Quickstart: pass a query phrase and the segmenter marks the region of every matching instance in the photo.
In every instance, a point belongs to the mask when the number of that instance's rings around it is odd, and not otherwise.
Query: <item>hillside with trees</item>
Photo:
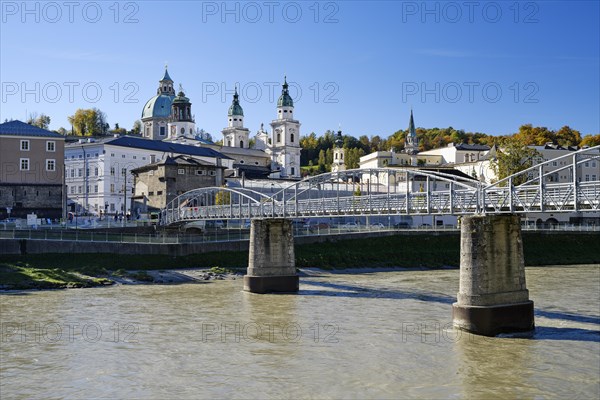
[[[479,132],[467,132],[450,127],[446,128],[417,128],[416,132],[419,140],[419,151],[423,151],[446,146],[451,143],[481,144],[491,146],[496,145],[500,146],[511,141],[531,145],[544,145],[548,143],[563,146],[591,146],[600,145],[600,135],[589,135],[582,137],[580,132],[568,126],[564,126],[556,131],[551,130],[546,127],[535,127],[530,124],[526,124],[521,126],[517,132],[511,135],[495,136]],[[385,139],[377,135],[369,137],[363,134],[358,139],[352,136],[344,135],[343,147],[345,151],[345,160],[347,169],[357,168],[360,157],[376,151],[401,151],[404,147],[407,130],[398,130]],[[301,162],[304,174],[315,174],[330,171],[333,160],[333,151],[335,136],[335,131],[328,130],[322,135],[317,137],[314,132],[300,138],[301,152]]]

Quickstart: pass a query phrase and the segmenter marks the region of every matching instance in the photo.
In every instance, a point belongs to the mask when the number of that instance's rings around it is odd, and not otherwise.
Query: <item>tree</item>
[[[109,127],[106,121],[106,114],[98,109],[95,108],[91,109],[77,109],[74,115],[67,117],[72,126],[75,135],[82,136],[105,135],[108,131]]]
[[[572,129],[568,126],[564,126],[555,133],[555,139],[557,144],[564,147],[571,146],[578,146],[581,141],[582,141],[580,132]]]
[[[64,127],[60,127],[56,132],[61,135],[64,136],[65,136],[69,133],[68,132]]]
[[[35,113],[30,113],[27,123],[31,125],[36,126],[43,129],[48,129],[50,124],[51,118],[43,113],[39,116],[34,112]]]
[[[135,135],[141,135],[142,129],[142,125],[140,120],[136,120],[133,125],[131,133]]]
[[[537,158],[541,156],[537,150],[529,147],[524,143],[522,138],[516,137],[512,137],[504,140],[500,148],[497,152],[497,158],[490,163],[499,180],[503,179],[533,166]],[[512,181],[513,186],[519,185],[527,181],[528,177],[523,174],[515,177]],[[505,182],[502,186],[506,186]]]
[[[580,143],[580,146],[587,146],[592,147],[600,145],[600,134],[592,136],[593,135],[585,135]]]
[[[218,205],[227,205],[231,203],[231,193],[225,190],[221,190],[215,194],[215,204]]]

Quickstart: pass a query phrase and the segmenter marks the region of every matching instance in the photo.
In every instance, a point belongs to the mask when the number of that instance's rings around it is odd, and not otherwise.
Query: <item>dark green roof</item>
[[[189,98],[186,97],[183,91],[180,91],[177,95],[173,100],[172,103],[190,103],[190,102]]]
[[[228,114],[228,116],[243,116],[243,110],[239,103],[239,96],[237,92],[237,87],[236,89],[233,98],[232,104],[229,109]]]
[[[285,76],[284,79],[284,83],[282,87],[282,93],[278,100],[277,106],[280,107],[293,107],[293,101],[290,95],[289,94],[287,80]]]

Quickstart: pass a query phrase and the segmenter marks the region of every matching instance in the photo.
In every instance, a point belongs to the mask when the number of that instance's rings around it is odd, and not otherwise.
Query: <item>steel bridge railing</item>
[[[472,178],[427,169],[391,168],[359,169],[321,174],[292,184],[269,196],[254,190],[242,188],[201,188],[184,193],[172,201],[161,213],[161,224],[168,225],[200,220],[247,220],[255,218],[299,218],[323,216],[416,215],[453,215],[548,212],[600,211],[600,145],[592,148],[585,149],[539,164],[487,186]],[[584,181],[583,176],[583,165],[592,161],[599,163],[595,181]],[[569,182],[552,182],[557,172],[570,176]],[[550,168],[560,162],[561,168]],[[517,181],[524,182],[516,186],[512,184]]]

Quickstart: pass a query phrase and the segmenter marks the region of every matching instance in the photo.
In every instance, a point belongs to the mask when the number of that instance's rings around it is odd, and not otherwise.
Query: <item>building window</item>
[[[95,177],[96,176],[98,176],[98,171],[99,173],[98,168],[99,167],[95,167],[94,170]]]
[[[185,170],[183,169],[178,169],[178,173],[179,175],[183,175],[185,174]]]
[[[295,168],[293,167],[291,167],[291,175],[295,175]]]
[[[196,175],[206,175],[206,170],[196,170]]]
[[[71,186],[70,189],[70,193],[73,194],[75,193],[75,186]]]
[[[148,194],[148,196],[153,196],[154,194],[153,190],[152,192],[151,190]]]
[[[112,203],[110,205],[110,211],[113,212],[115,211],[115,205],[116,204]]]
[[[160,196],[164,193],[161,191],[157,191],[157,195]]]
[[[80,193],[81,195],[82,191],[82,186],[78,186],[78,193]]]
[[[21,158],[20,161],[20,170],[23,171],[28,171],[29,169],[29,159],[27,158]]]
[[[291,134],[290,137],[290,142],[293,143],[294,141],[294,134]]]
[[[115,192],[115,185],[111,183],[110,186],[110,192],[113,193]]]
[[[150,170],[149,172],[148,170],[148,175],[151,176],[155,175],[154,174],[154,170]]]
[[[240,141],[240,148],[243,148],[244,146],[244,142],[242,141]]]
[[[133,159],[137,159],[137,155],[136,157],[134,154]]]
[[[111,157],[115,157],[115,154],[113,153],[111,153]]]
[[[47,141],[46,144],[46,148],[47,152],[55,152],[55,142],[53,141]]]
[[[46,162],[46,171],[56,171],[56,163],[55,159],[47,159]]]
[[[588,182],[590,181],[590,176],[591,175],[587,174],[585,176],[585,181]]]
[[[94,192],[97,193],[98,193],[98,185],[94,185]]]
[[[30,149],[30,141],[28,140],[21,140],[20,143],[20,147],[21,151],[29,151]]]
[[[127,172],[126,168],[122,168],[121,170],[121,174],[122,176],[126,176],[126,172]]]
[[[212,170],[210,172],[210,176],[215,176],[216,175],[216,171]]]
[[[280,143],[281,141],[281,135],[279,132],[277,135],[277,143]]]
[[[126,158],[126,155],[124,154],[123,153],[122,158]]]
[[[70,172],[72,173],[70,174],[72,179],[73,178],[75,177],[75,170],[73,167],[73,170],[72,168]]]
[[[82,154],[79,154],[78,157],[79,159],[83,158]]]
[[[110,174],[111,176],[115,176],[115,169],[116,168],[112,167],[110,169]]]
[[[160,136],[165,136],[166,132],[165,133],[165,128],[164,126],[160,126],[160,133],[159,131]]]
[[[585,162],[585,167],[589,167],[589,162]]]
[[[82,177],[83,175],[83,170],[84,169],[80,168],[78,170],[78,177]]]
[[[86,175],[84,176],[89,177],[90,176],[90,172],[89,168],[86,168]]]

